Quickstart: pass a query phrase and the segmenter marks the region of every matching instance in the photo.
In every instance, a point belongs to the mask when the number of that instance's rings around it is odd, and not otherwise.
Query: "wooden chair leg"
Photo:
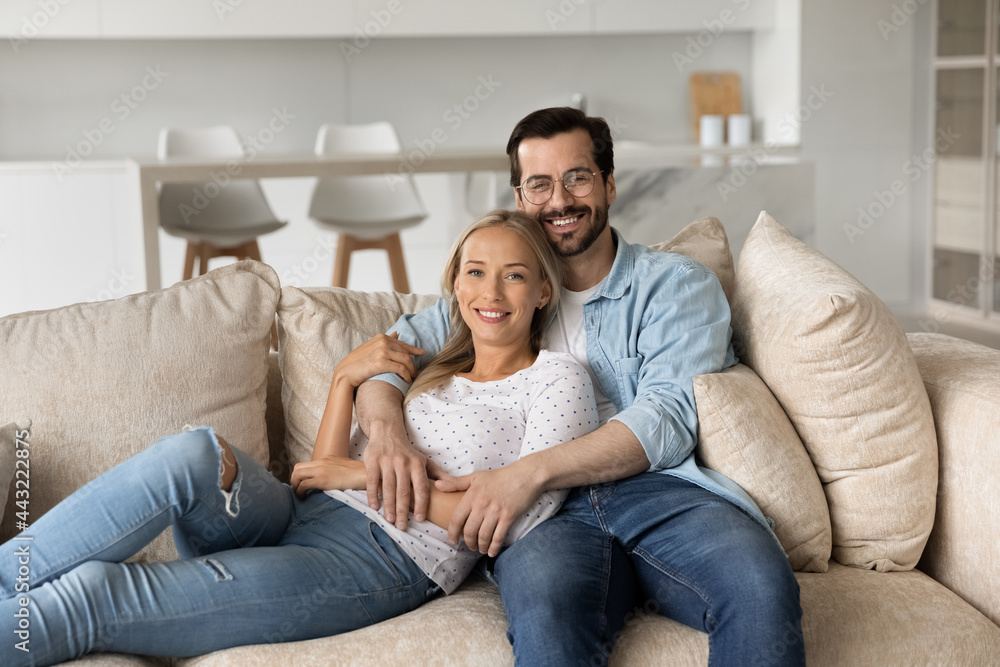
[[[259,245],[256,239],[245,243],[245,249],[246,257],[258,261],[262,261]]]
[[[199,243],[199,276],[207,273],[209,260],[211,257],[216,256],[213,252],[214,248],[211,244],[205,242]]]
[[[193,277],[194,264],[197,253],[197,244],[196,244],[188,240],[186,247],[185,261],[182,280],[187,280]]]
[[[332,279],[331,285],[341,287],[347,287],[349,273],[351,254],[355,249],[355,237],[342,233],[339,236]]]
[[[385,239],[385,245],[388,255],[390,268],[394,290],[400,293],[408,294],[410,290],[405,265],[400,236],[397,233],[390,236]]]

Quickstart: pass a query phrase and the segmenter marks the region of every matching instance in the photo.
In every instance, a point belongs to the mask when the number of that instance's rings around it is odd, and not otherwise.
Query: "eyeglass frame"
[[[565,171],[561,178],[557,179],[567,193],[574,197],[585,197],[591,194],[596,186],[596,176],[601,175],[603,180],[604,173],[602,170],[596,171],[592,171],[586,167],[578,167]],[[516,190],[520,190],[521,197],[529,203],[536,206],[540,206],[545,204],[551,199],[555,192],[555,187],[556,179],[552,179],[549,176],[533,177],[526,178],[520,185],[514,187]],[[552,180],[552,189],[548,197],[543,202],[532,202],[524,195],[524,184],[532,178],[548,178]],[[568,174],[580,171],[588,171],[594,178],[591,190],[585,194],[576,195],[569,191],[565,183],[565,179]]]

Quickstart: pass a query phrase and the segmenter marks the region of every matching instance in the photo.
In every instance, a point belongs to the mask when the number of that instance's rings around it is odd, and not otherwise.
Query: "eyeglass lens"
[[[594,173],[584,168],[580,168],[568,171],[564,174],[561,180],[564,187],[570,194],[576,197],[582,197],[588,195],[592,192],[595,182]],[[554,181],[547,177],[533,177],[526,180],[521,187],[522,194],[528,202],[537,205],[547,202],[552,196],[554,189]]]

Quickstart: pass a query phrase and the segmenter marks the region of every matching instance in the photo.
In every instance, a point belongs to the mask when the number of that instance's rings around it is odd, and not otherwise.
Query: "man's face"
[[[541,204],[534,204],[525,199],[520,190],[515,192],[519,210],[533,217],[541,223],[551,243],[562,257],[574,257],[586,252],[604,233],[610,234],[608,227],[608,207],[614,201],[616,193],[613,175],[608,175],[606,184],[593,158],[593,143],[587,131],[579,129],[557,135],[548,139],[535,138],[522,140],[518,148],[522,185],[530,179],[549,178],[554,185],[551,199]],[[596,173],[593,190],[585,196],[574,196],[563,185],[562,180],[565,174],[579,169]]]

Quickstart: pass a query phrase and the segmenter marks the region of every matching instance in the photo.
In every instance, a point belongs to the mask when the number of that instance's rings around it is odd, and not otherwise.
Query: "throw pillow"
[[[751,496],[763,513],[774,521],[774,529],[795,571],[827,572],[831,549],[831,529],[829,512],[820,480],[805,448],[781,407],[763,381],[747,366],[739,364],[720,372],[694,377],[694,389],[699,419],[699,443],[695,452],[705,466],[721,473],[738,484]]]
[[[869,289],[820,253],[804,244],[763,211],[743,247],[738,265],[733,313],[734,339],[738,356],[762,378],[784,409],[810,454],[827,496],[833,532],[833,558],[844,564],[881,570],[905,570],[915,567],[933,525],[937,477],[936,437],[928,397],[905,336],[889,310]]]
[[[0,320],[0,415],[31,418],[31,517],[36,518],[88,481],[167,435],[181,431],[185,424],[208,425],[266,466],[268,451],[264,418],[269,340],[279,294],[278,278],[270,266],[247,259],[162,290],[141,293],[110,301],[76,304],[53,310],[21,313]],[[168,534],[142,552],[149,560],[176,557]],[[6,540],[16,532],[9,501],[0,532],[0,539]]]
[[[683,254],[695,260],[716,274],[730,303],[732,303],[735,280],[735,274],[729,242],[722,223],[716,217],[705,217],[690,223],[672,238],[652,246],[653,250]]]
[[[286,446],[290,465],[309,460],[326,403],[334,370],[339,361],[357,346],[379,333],[386,331],[402,314],[416,312],[434,303],[438,297],[429,295],[405,295],[393,292],[367,293],[336,287],[319,287],[299,288],[288,286],[281,289],[281,298],[278,306],[279,344],[278,352],[282,378],[282,400],[286,429]]]

